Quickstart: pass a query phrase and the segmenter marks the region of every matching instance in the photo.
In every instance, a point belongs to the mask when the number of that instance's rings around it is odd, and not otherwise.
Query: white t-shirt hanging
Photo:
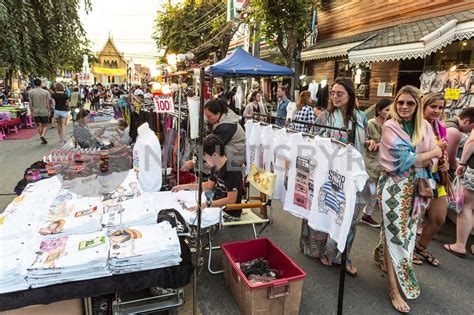
[[[311,82],[308,87],[308,91],[310,92],[311,98],[312,100],[316,101],[317,99],[317,94],[319,86],[318,83],[314,82]]]
[[[459,87],[461,91],[461,93],[464,93],[469,90],[469,89],[471,85],[471,79],[472,71],[468,69],[464,70],[460,70],[459,73]]]
[[[444,91],[444,89],[447,79],[447,72],[445,71],[437,71],[436,74],[435,79],[431,87],[431,91],[432,93],[436,93]]]
[[[275,136],[274,148],[275,160],[273,173],[276,175],[275,188],[274,186],[273,198],[280,200],[285,200],[286,193],[288,188],[288,179],[289,171],[291,164],[291,148],[293,145],[293,143],[299,143],[303,137],[302,133],[287,133],[285,129],[275,131]]]
[[[274,130],[272,126],[264,126],[262,129],[262,145],[263,153],[262,151],[263,163],[262,168],[263,168],[267,171],[273,172],[274,154],[274,145],[275,137]]]
[[[246,123],[246,147],[247,145],[246,151],[247,157],[246,170],[246,174],[248,174],[250,170],[250,165],[253,164],[260,167],[260,164],[263,164],[263,160],[260,148],[262,141],[262,126],[258,123],[248,120],[252,125]],[[247,133],[247,128],[249,129],[248,134]]]
[[[421,75],[420,80],[420,91],[425,94],[425,93],[429,93],[431,90],[432,85],[435,80],[436,74],[434,71],[428,71],[430,72],[425,72]]]
[[[195,139],[199,137],[199,124],[200,110],[200,106],[199,99],[195,98],[188,97],[187,101],[188,101],[189,116],[190,126],[190,137],[191,139]]]
[[[448,88],[458,89],[460,84],[459,83],[459,75],[457,71],[448,71],[446,74],[446,76],[445,87]]]
[[[341,253],[345,248],[348,234],[353,217],[357,191],[362,191],[368,178],[368,176],[365,170],[364,160],[361,154],[351,145],[344,147],[333,142],[329,139],[319,139],[317,143],[316,153],[317,169],[314,176],[314,186],[315,196],[311,208],[308,221],[309,226],[315,230],[328,233],[333,240],[337,242],[337,248]]]
[[[315,159],[316,157],[315,144],[320,137],[313,139],[306,137],[302,137],[291,142],[291,149],[290,158],[291,162],[288,177],[288,189],[285,198],[283,209],[300,218],[307,219],[310,211],[314,193],[314,184],[313,182],[316,163]]]

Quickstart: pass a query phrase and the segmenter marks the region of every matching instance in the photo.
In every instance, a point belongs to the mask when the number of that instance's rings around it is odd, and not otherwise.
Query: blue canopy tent
[[[294,73],[292,69],[270,63],[252,56],[239,47],[232,53],[220,61],[210,66],[206,72],[213,76],[247,76],[251,77],[262,76],[292,76]]]

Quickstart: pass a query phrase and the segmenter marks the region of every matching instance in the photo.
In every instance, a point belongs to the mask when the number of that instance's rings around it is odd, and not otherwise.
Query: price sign
[[[159,113],[174,112],[174,105],[173,98],[170,96],[154,96],[153,100],[155,108],[155,112]]]
[[[445,100],[459,100],[461,91],[458,89],[447,88],[446,90],[445,88]]]

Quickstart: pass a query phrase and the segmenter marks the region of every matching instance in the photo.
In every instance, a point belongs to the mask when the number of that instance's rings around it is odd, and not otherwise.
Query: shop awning
[[[322,48],[318,48],[301,52],[301,61],[309,61],[313,60],[331,58],[343,56],[347,56],[350,49],[362,43],[361,40],[357,42],[349,43],[331,47]]]
[[[349,62],[354,64],[368,62],[378,62],[399,60],[415,58],[423,58],[451,43],[456,40],[469,39],[474,36],[474,10],[465,11],[445,16],[433,18],[417,21],[388,28],[380,31],[377,35],[370,39],[349,50]]]
[[[315,45],[309,47],[302,51],[301,56],[301,61],[309,61],[314,60],[331,58],[343,56],[347,56],[349,50],[355,47],[376,34],[373,30],[372,32],[368,32],[346,37],[333,39],[326,39],[318,40]]]
[[[93,73],[97,74],[101,74],[113,76],[119,76],[126,75],[127,73],[127,69],[121,68],[110,68],[98,67],[94,67],[92,70]]]

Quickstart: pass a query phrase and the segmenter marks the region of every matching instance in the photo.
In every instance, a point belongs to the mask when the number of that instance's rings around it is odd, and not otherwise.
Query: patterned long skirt
[[[320,258],[326,257],[331,262],[335,264],[340,264],[341,258],[341,254],[337,248],[337,243],[329,237],[330,236],[326,233],[314,230],[309,226],[307,220],[303,220],[302,225],[300,241],[300,248],[305,256],[322,259]],[[348,235],[348,238],[346,244],[346,266],[351,265],[350,254],[356,232],[356,228],[359,220],[359,215],[363,205],[357,204],[355,206],[353,218]]]
[[[374,252],[374,258],[377,263],[384,264],[384,250],[387,249],[383,244],[387,245],[394,270],[400,286],[407,299],[414,299],[418,297],[420,293],[420,289],[414,272],[412,259],[416,238],[417,219],[412,218],[411,213],[414,202],[414,174],[408,175],[408,177],[397,183],[390,176],[384,175],[380,177],[378,188],[378,198],[380,207],[383,213],[383,218],[379,244]]]

